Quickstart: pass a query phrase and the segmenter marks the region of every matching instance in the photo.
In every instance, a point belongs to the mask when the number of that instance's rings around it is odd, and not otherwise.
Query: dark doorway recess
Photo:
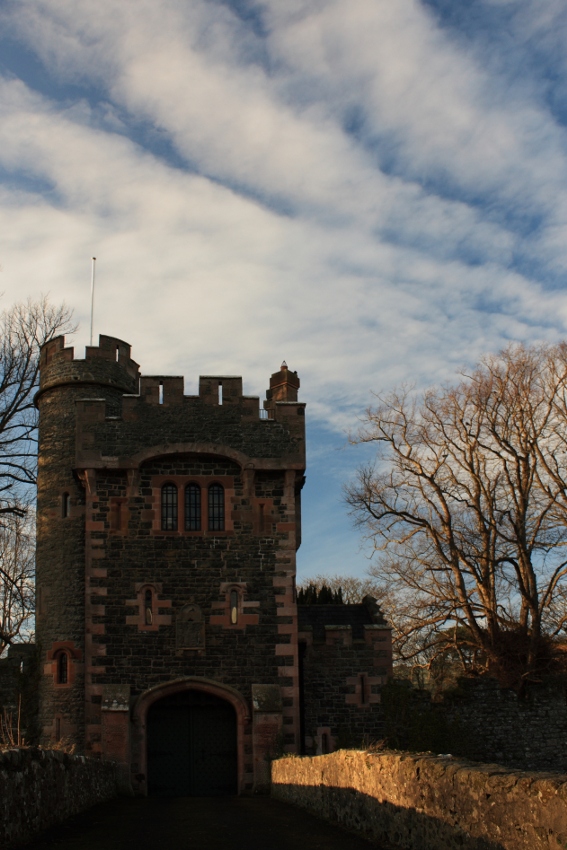
[[[237,748],[236,715],[231,703],[204,692],[190,690],[159,700],[149,709],[147,725],[148,769],[148,787],[150,795],[171,797],[182,796],[219,796],[235,794],[237,790]]]

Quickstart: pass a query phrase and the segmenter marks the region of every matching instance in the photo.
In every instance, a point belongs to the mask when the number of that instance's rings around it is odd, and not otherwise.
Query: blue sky
[[[188,392],[195,392],[199,373],[243,374],[247,394],[264,394],[270,373],[284,360],[301,375],[301,399],[308,404],[308,473],[304,502],[304,542],[299,554],[300,577],[323,572],[364,572],[368,562],[342,504],[341,487],[364,456],[345,441],[376,392],[403,382],[424,386],[452,379],[459,370],[511,341],[553,342],[565,337],[567,240],[567,5],[561,0],[226,0],[5,0],[0,5],[0,285],[5,306],[22,297],[47,292],[72,306],[81,325],[74,342],[80,354],[88,340],[90,256],[97,256],[96,330],[128,340],[145,374],[185,374]]]

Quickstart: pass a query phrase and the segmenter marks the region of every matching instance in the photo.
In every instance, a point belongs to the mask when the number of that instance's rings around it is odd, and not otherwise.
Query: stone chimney
[[[298,402],[298,390],[300,386],[300,381],[298,377],[297,372],[289,370],[285,361],[283,361],[279,371],[273,374],[270,379],[270,387],[267,391],[266,395],[268,401]]]

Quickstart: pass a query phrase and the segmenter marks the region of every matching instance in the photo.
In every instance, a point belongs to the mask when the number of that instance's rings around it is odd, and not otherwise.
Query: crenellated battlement
[[[242,377],[232,375],[200,375],[198,395],[184,395],[184,376],[158,375],[140,375],[139,366],[131,357],[131,347],[126,341],[101,334],[98,346],[87,346],[84,360],[75,358],[74,347],[66,347],[63,335],[52,340],[42,348],[40,363],[40,389],[35,399],[43,409],[42,397],[47,394],[46,401],[59,418],[67,416],[75,420],[76,444],[75,466],[79,468],[103,464],[105,457],[135,457],[149,445],[168,446],[174,433],[177,437],[176,443],[233,446],[248,457],[277,458],[299,468],[305,463],[305,404],[296,401],[300,378],[283,363],[281,369],[272,375],[266,401],[262,410],[259,397],[244,395]]]
[[[84,360],[75,358],[74,346],[65,347],[65,336],[55,337],[43,346],[40,355],[40,388],[35,401],[47,390],[56,387],[93,385],[104,386],[128,393],[137,392],[139,383],[139,366],[131,357],[131,348],[129,344],[120,339],[104,335],[99,335],[99,346],[87,346]]]
[[[61,335],[49,341],[42,347],[40,355],[40,368],[44,371],[54,363],[63,362],[83,362],[93,360],[104,360],[108,362],[117,363],[131,375],[136,377],[139,369],[138,364],[131,359],[131,346],[123,340],[105,335],[99,335],[99,346],[86,346],[84,360],[75,357],[73,346],[65,346],[65,336]]]
[[[259,397],[243,395],[242,377],[238,376],[199,376],[199,396],[184,396],[184,376],[141,376],[139,398],[148,404],[159,404],[165,406],[179,404],[186,400],[197,400],[215,406],[232,405],[250,402],[256,402],[253,406],[256,414],[259,409]]]
[[[304,430],[304,404],[297,401],[297,395],[300,382],[296,372],[290,371],[284,361],[279,371],[272,374],[262,412],[259,397],[244,395],[242,377],[205,375],[199,377],[199,392],[198,396],[184,395],[184,376],[141,376],[138,364],[131,357],[131,346],[122,339],[100,334],[98,346],[87,346],[84,359],[75,358],[74,347],[65,345],[65,336],[59,336],[44,345],[40,355],[40,388],[36,400],[46,391],[57,387],[94,385],[119,390],[124,396],[124,410],[127,418],[143,415],[141,405],[161,406],[165,409],[185,404],[198,403],[220,409],[237,408],[243,421],[281,421],[297,437],[302,437]]]

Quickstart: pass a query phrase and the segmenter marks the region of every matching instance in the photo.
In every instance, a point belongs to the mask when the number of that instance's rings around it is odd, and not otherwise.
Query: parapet
[[[57,386],[74,385],[87,385],[92,384],[112,387],[125,393],[138,392],[139,366],[130,356],[131,348],[129,344],[120,339],[100,334],[98,346],[90,346],[86,348],[85,359],[75,359],[73,346],[65,347],[65,336],[59,336],[46,343],[42,348],[40,354],[40,390],[35,400],[46,390]]]
[[[280,370],[272,375],[263,411],[258,396],[244,396],[242,377],[232,375],[204,375],[199,378],[199,395],[184,395],[184,380],[182,376],[140,376],[138,364],[131,358],[131,347],[126,341],[100,334],[98,346],[87,346],[84,359],[75,359],[73,347],[66,347],[64,336],[57,337],[43,345],[40,355],[40,388],[35,402],[47,391],[73,387],[85,391],[76,398],[77,427],[85,432],[80,440],[92,438],[85,436],[89,424],[99,423],[107,419],[122,420],[127,430],[135,422],[145,422],[148,432],[163,433],[163,429],[178,442],[194,443],[196,434],[213,442],[229,442],[234,439],[234,426],[257,424],[258,432],[253,438],[252,431],[242,431],[237,439],[255,441],[255,450],[274,452],[279,456],[282,452],[304,458],[305,404],[296,401],[300,378],[283,363]]]
[[[148,404],[169,407],[183,403],[199,402],[211,407],[222,408],[237,407],[243,419],[253,421],[259,419],[283,421],[292,432],[302,433],[304,426],[304,404],[297,401],[297,392],[299,385],[299,379],[296,372],[290,372],[286,366],[273,375],[270,381],[272,389],[267,389],[267,400],[264,404],[264,411],[260,412],[260,399],[256,396],[243,395],[243,382],[241,376],[214,375],[200,375],[198,396],[184,396],[183,391],[184,379],[180,376],[141,376],[138,400]],[[134,410],[137,402],[128,400],[128,409]]]
[[[199,381],[199,396],[205,403],[218,404],[228,404],[235,403],[243,397],[243,387],[242,378],[238,376],[200,376]]]
[[[85,361],[100,359],[110,362],[117,363],[133,377],[138,377],[139,367],[131,358],[131,346],[123,340],[105,335],[99,335],[99,346],[86,346]],[[40,351],[40,367],[42,372],[54,362],[85,362],[74,358],[74,346],[65,347],[65,338],[63,334],[45,343]]]
[[[349,644],[353,641],[363,641],[370,646],[376,643],[391,645],[391,627],[386,621],[376,601],[372,597],[366,596],[362,603],[346,604],[326,604],[298,605],[299,632],[311,632],[313,643],[342,643]]]

